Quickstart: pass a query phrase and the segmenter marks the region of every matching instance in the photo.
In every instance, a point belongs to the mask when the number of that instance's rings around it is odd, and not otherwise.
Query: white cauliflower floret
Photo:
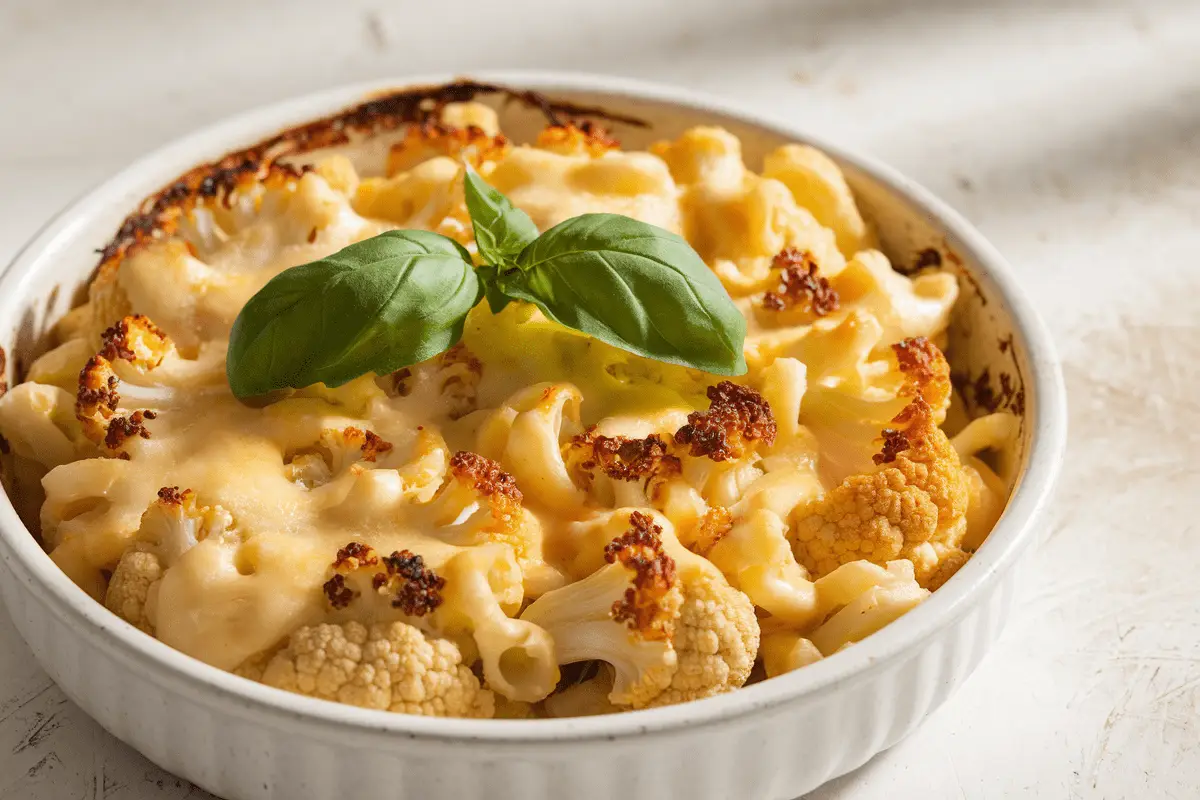
[[[165,573],[163,563],[158,556],[151,552],[131,550],[121,558],[110,579],[104,603],[109,610],[134,626],[151,635],[155,634],[155,626],[148,611],[149,597]]]
[[[153,635],[155,628],[155,603],[158,585],[167,570],[195,545],[211,536],[221,536],[233,527],[233,517],[220,506],[199,506],[191,490],[180,491],[178,487],[164,487],[158,491],[158,499],[144,512],[133,546],[122,555],[109,582],[104,602],[109,609],[130,623]]]
[[[339,625],[325,624],[301,628],[290,635],[285,646],[270,658],[257,676],[258,668],[253,662],[239,671],[246,677],[256,677],[264,684],[304,695],[370,709],[428,716],[476,718],[490,718],[495,714],[493,693],[482,688],[454,642],[439,638],[429,638],[417,628],[401,622],[365,626],[355,621]]]

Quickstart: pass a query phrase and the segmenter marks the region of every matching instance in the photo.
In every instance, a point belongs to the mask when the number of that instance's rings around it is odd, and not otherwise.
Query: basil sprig
[[[336,387],[367,373],[385,374],[433,357],[460,340],[467,314],[485,295],[494,314],[512,300],[531,302],[551,320],[638,355],[719,375],[739,375],[747,371],[742,349],[747,324],[716,277],[683,238],[650,224],[616,214],[587,214],[566,220],[540,235],[529,217],[467,167],[464,192],[482,265],[476,267],[466,249],[450,238],[419,230],[390,231],[351,245],[324,259],[288,269],[269,281],[243,308],[233,326],[227,359],[227,373],[232,392],[240,398],[262,397],[276,391],[319,383]]]

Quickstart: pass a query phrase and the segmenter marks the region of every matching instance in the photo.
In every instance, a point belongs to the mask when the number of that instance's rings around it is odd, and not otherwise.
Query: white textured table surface
[[[1016,264],[1065,357],[1072,412],[1069,460],[1046,542],[1028,563],[1019,611],[999,645],[962,690],[909,739],[812,798],[1194,798],[1200,795],[1200,529],[1196,521],[1200,483],[1200,330],[1200,3],[1190,0],[1065,1],[1061,0],[742,0],[606,0],[602,3],[470,2],[260,2],[152,3],[133,0],[5,0],[0,5],[0,262],[6,261],[46,218],[87,187],[154,146],[236,111],[314,89],[368,78],[495,67],[568,68],[672,82],[739,98],[886,159],[963,210]],[[0,614],[0,799],[207,797],[203,792],[162,772],[102,731],[57,690]]]

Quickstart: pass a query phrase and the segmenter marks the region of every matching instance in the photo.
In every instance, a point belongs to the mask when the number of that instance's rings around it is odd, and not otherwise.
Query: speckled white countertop
[[[1194,798],[1200,796],[1200,499],[1200,109],[1200,4],[1194,0],[742,0],[606,0],[602,3],[342,1],[152,3],[133,0],[5,0],[0,5],[0,263],[64,203],[148,149],[236,111],[338,83],[405,74],[507,67],[574,69],[671,82],[738,98],[888,160],[964,211],[1011,258],[1053,331],[1066,363],[1072,427],[1067,467],[1045,543],[1029,562],[1017,615],[998,646],[963,689],[910,738],[861,769],[810,796],[820,800],[1032,798]],[[0,799],[9,800],[209,797],[161,771],[101,730],[54,687],[0,613]]]

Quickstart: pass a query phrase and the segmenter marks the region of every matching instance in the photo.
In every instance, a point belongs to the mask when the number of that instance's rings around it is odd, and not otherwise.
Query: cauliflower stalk
[[[554,639],[559,664],[596,659],[610,664],[615,674],[609,701],[625,708],[641,708],[673,704],[714,695],[742,686],[749,676],[758,646],[759,630],[751,600],[727,583],[718,569],[682,546],[670,531],[670,522],[649,512],[623,509],[593,520],[575,533],[578,541],[591,551],[576,563],[597,562],[595,571],[584,579],[547,594],[528,607],[521,618],[546,628]],[[625,529],[601,547],[600,541],[616,529]]]

